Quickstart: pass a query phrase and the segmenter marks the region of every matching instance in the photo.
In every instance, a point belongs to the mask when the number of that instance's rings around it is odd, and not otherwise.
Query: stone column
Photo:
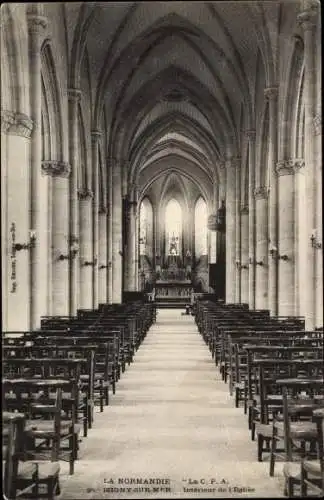
[[[108,285],[107,287],[108,267],[108,253],[107,230],[107,211],[106,207],[101,207],[99,211],[99,237],[98,260],[98,303],[100,304],[104,304],[108,302],[107,297]]]
[[[277,163],[278,182],[279,206],[280,215],[279,220],[279,236],[278,253],[277,257],[279,264],[278,275],[279,279],[278,284],[278,313],[282,316],[293,316],[295,312],[295,272],[294,267],[295,263],[294,246],[295,248],[294,233],[294,160],[284,160]]]
[[[241,273],[241,302],[249,305],[249,211],[248,206],[243,206],[241,209],[241,257],[240,261]]]
[[[195,222],[195,206],[189,201],[189,207],[188,218],[189,222],[188,227],[189,227],[188,236],[188,249],[190,250],[192,256],[196,255],[195,254]],[[187,249],[187,248],[185,248],[185,253]]]
[[[222,231],[217,233],[217,261],[218,265],[217,268],[220,274],[220,281],[219,286],[217,286],[219,295],[226,301],[226,231],[224,232]],[[219,183],[218,187],[219,199],[219,208],[221,207],[223,202],[226,204],[226,176],[225,161],[220,161],[218,165],[219,167]]]
[[[240,267],[241,259],[241,221],[240,216],[241,194],[241,163],[237,164],[236,181],[236,239],[235,237],[236,243],[236,249],[235,253],[236,265],[236,279],[235,302],[237,303],[241,303],[241,265]]]
[[[52,232],[51,239],[52,246],[51,259],[51,315],[63,315],[65,316],[69,314],[69,263],[72,256],[70,252],[71,242],[69,240],[69,222],[67,217],[69,200],[69,183],[70,167],[68,163],[54,160],[52,161],[42,161],[42,170],[43,174],[51,177],[52,190],[51,201],[52,199],[51,216],[51,222],[49,228]]]
[[[153,271],[156,271],[157,260],[156,257],[158,255],[157,252],[157,230],[158,232],[157,225],[157,208],[155,204],[153,207]],[[136,211],[136,215],[137,217],[137,213]]]
[[[108,270],[107,295],[108,303],[111,304],[113,295],[112,290],[113,290],[112,283],[112,174],[113,162],[107,157],[107,176],[108,180],[107,197],[107,206],[108,210],[107,225],[107,235],[108,257]]]
[[[8,330],[8,305],[9,283],[9,277],[8,273],[10,272],[9,260],[11,252],[9,242],[9,235],[10,223],[8,220],[8,199],[9,195],[8,190],[8,177],[9,173],[8,164],[8,151],[7,144],[8,140],[7,133],[10,126],[14,124],[15,120],[14,113],[10,111],[1,108],[1,180],[1,197],[2,201],[1,210],[1,230],[2,234],[1,257],[2,281],[2,327],[3,331]]]
[[[134,279],[135,283],[135,291],[139,291],[139,258],[140,260],[139,251],[139,211],[137,211],[137,214],[135,220],[135,271],[134,269],[135,275]],[[161,257],[160,260],[161,262]]]
[[[2,237],[2,272],[3,330],[20,331],[28,330],[30,323],[30,312],[29,255],[29,250],[15,251],[13,247],[14,243],[29,244],[29,198],[30,194],[29,185],[29,165],[30,139],[33,128],[33,122],[25,114],[1,110],[1,171],[2,177],[1,188],[2,200],[1,215],[2,225],[1,229]]]
[[[269,197],[269,234],[270,246],[273,247],[278,248],[278,186],[276,168],[278,151],[277,136],[278,130],[277,101],[278,90],[277,87],[270,87],[265,89],[264,93],[269,102],[269,182],[270,186]],[[278,313],[278,263],[277,259],[269,258],[269,286],[268,290],[269,300],[268,306],[271,316],[276,316]]]
[[[235,293],[236,287],[235,283],[236,277],[236,266],[235,262],[236,254],[236,188],[237,162],[237,158],[231,158],[226,161],[226,303],[235,303]]]
[[[307,238],[308,241],[307,252],[304,258],[305,272],[307,275],[307,280],[304,285],[305,287],[305,311],[306,329],[314,329],[316,322],[316,254],[310,243],[310,238],[312,230],[316,228],[316,184],[317,180],[316,171],[316,151],[314,131],[314,118],[316,114],[316,95],[317,91],[316,84],[318,69],[316,65],[316,45],[315,38],[317,19],[319,19],[318,7],[311,8],[311,4],[308,9],[298,15],[298,21],[304,31],[304,93],[305,125],[305,163],[306,167],[305,176],[305,200],[306,226],[308,231]]]
[[[315,305],[316,303],[315,326],[318,327],[323,326],[323,242],[323,235],[322,228],[323,230],[322,211],[323,210],[322,203],[322,127],[321,116],[317,114],[314,119],[315,146],[316,182],[316,226],[315,224],[318,246],[315,250]]]
[[[112,302],[117,304],[122,302],[122,280],[123,268],[122,257],[123,259],[122,250],[122,166],[121,162],[115,159],[112,165]]]
[[[307,301],[305,295],[305,284],[308,279],[307,275],[305,272],[305,256],[307,253],[307,247],[309,243],[308,238],[308,233],[306,224],[305,201],[305,163],[302,159],[295,162],[294,167],[295,173],[294,177],[295,189],[295,245],[294,249],[295,255],[295,316],[305,316],[305,304]]]
[[[49,317],[53,315],[53,265],[54,260],[53,249],[53,234],[54,194],[54,178],[53,180],[54,175],[50,172],[48,174],[48,199],[47,222],[47,291],[47,302],[46,313]],[[69,184],[67,181],[67,205],[69,202],[68,196],[69,192]],[[67,285],[69,291],[69,270],[67,270]],[[44,167],[44,162],[42,162],[42,168],[43,174],[45,174]],[[68,308],[68,312],[65,314],[69,315],[69,304],[67,304]],[[66,300],[69,301],[69,294]],[[66,164],[67,169],[68,168],[69,164]],[[68,212],[68,204],[66,209]],[[67,232],[68,235],[68,229]]]
[[[93,220],[92,217],[92,207],[93,193],[89,190],[85,189],[78,192],[79,200],[79,214],[80,220],[79,224],[80,230],[80,270],[79,277],[80,275],[79,288],[80,292],[79,307],[81,309],[92,309],[93,301],[93,292],[92,283],[93,273],[92,269],[94,264],[93,257],[92,225]]]
[[[41,114],[41,97],[42,93],[41,72],[41,48],[44,38],[47,21],[43,14],[43,5],[40,3],[34,3],[27,6],[27,16],[29,39],[29,65],[30,101],[31,117],[34,126],[31,138],[30,161],[30,229],[36,231],[37,236],[34,244],[30,251],[30,285],[31,289],[30,306],[30,329],[36,329],[40,327],[40,318],[46,311],[46,291],[47,285],[46,280],[47,274],[46,270],[47,262],[46,215],[44,211],[43,197],[47,190],[42,179],[41,167],[42,153]]]
[[[250,261],[249,270],[249,309],[255,309],[255,264],[254,266],[255,258],[255,251],[256,247],[255,242],[255,200],[254,196],[255,180],[255,172],[256,168],[255,161],[255,130],[250,130],[246,132],[248,138],[249,150],[249,263]]]
[[[69,226],[70,240],[79,239],[79,219],[78,184],[78,172],[79,168],[78,163],[78,150],[79,146],[78,141],[78,108],[81,95],[81,91],[78,89],[69,88],[68,91],[68,108],[69,130],[69,162],[71,166],[71,172],[69,181]],[[70,316],[75,316],[79,305],[79,262],[77,258],[70,261],[69,274],[70,289],[69,296],[69,303],[70,307],[69,312]]]
[[[264,186],[260,186],[254,190],[255,197],[256,215],[256,252],[255,256],[256,274],[255,301],[255,305],[256,309],[268,309],[268,189]]]
[[[217,261],[217,231],[209,231],[210,235],[211,252],[210,257],[210,264],[215,264]],[[216,174],[214,171],[213,182],[213,196],[212,213],[209,215],[215,215],[217,211],[219,204],[219,199],[218,186],[217,181]],[[193,255],[193,250],[192,253]]]
[[[156,271],[160,272],[161,270],[162,261],[161,248],[161,241],[160,220],[160,209],[159,204],[156,204],[155,211],[155,246],[156,250],[155,250],[155,271]],[[138,216],[139,218],[140,211],[139,209],[138,212]],[[137,245],[135,246],[138,246],[138,237],[137,240]],[[159,259],[156,258],[158,255]]]
[[[93,194],[94,194],[92,207],[93,209],[93,263],[94,261],[93,270],[93,309],[98,309],[99,301],[99,285],[98,266],[99,244],[99,149],[99,141],[101,136],[101,132],[97,130],[93,130],[91,133],[92,145],[92,178]]]
[[[215,264],[217,260],[217,231],[209,230],[208,232],[209,236],[210,246],[210,259],[209,263],[211,264]]]
[[[129,203],[128,210],[128,224],[127,247],[127,252],[125,266],[126,264],[126,283],[125,289],[128,291],[136,291],[136,224],[137,208],[137,204],[136,200],[132,199]]]

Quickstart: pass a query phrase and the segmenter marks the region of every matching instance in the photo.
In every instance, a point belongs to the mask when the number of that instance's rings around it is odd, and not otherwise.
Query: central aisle
[[[182,315],[180,310],[158,310],[157,322],[150,330],[135,357],[135,361],[126,371],[117,385],[116,395],[110,397],[110,406],[105,408],[104,413],[96,412],[94,426],[80,445],[80,460],[76,462],[74,476],[66,476],[67,465],[62,463],[61,500],[120,498],[188,498],[260,496],[267,497],[282,496],[282,482],[278,472],[274,478],[269,477],[269,462],[257,463],[256,458],[256,443],[250,441],[246,419],[241,408],[235,409],[233,399],[229,397],[227,386],[222,382],[207,347],[198,332],[193,317]],[[164,485],[147,485],[150,479],[164,479]],[[143,484],[129,484],[133,478]],[[234,490],[245,487],[246,491]],[[119,488],[130,488],[124,492]],[[162,490],[170,487],[170,492]]]

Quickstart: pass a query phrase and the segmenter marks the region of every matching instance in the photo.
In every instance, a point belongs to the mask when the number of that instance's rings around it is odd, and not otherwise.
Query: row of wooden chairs
[[[264,453],[270,454],[269,476],[274,475],[276,461],[283,458],[286,462],[283,470],[285,479],[285,496],[294,496],[297,485],[301,487],[302,495],[314,493],[324,495],[323,440],[323,417],[324,396],[323,373],[323,331],[319,329],[312,331],[305,331],[304,319],[290,317],[270,318],[268,311],[249,311],[246,305],[234,304],[219,304],[209,301],[197,301],[196,310],[196,320],[198,328],[210,350],[224,382],[228,384],[230,394],[234,396],[235,407],[243,406],[252,440],[257,436],[257,459],[262,462]]]
[[[109,402],[109,390],[115,393],[117,383],[122,373],[131,362],[155,317],[154,305],[139,302],[135,304],[102,306],[98,311],[79,311],[77,318],[55,317],[42,319],[42,329],[32,332],[5,332],[3,340],[3,434],[8,442],[6,450],[4,483],[9,500],[17,498],[26,492],[37,498],[41,496],[39,488],[46,485],[44,495],[51,500],[59,491],[59,460],[68,460],[70,474],[74,474],[74,466],[78,456],[80,432],[83,427],[83,437],[86,437],[94,422],[94,406],[98,404],[101,412]]]

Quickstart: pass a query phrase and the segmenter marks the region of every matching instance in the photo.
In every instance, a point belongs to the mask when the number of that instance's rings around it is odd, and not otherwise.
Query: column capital
[[[315,27],[317,23],[318,11],[318,6],[317,2],[312,2],[305,11],[301,12],[297,17],[297,23],[302,27],[304,31],[312,31]]]
[[[264,89],[264,94],[265,98],[269,100],[269,101],[272,100],[276,99],[278,95],[278,87],[276,86],[271,86],[273,87],[268,87]]]
[[[87,200],[93,198],[93,192],[90,190],[86,188],[84,189],[82,189],[78,190],[78,199],[82,201],[85,200]]]
[[[249,130],[245,130],[244,132],[247,137],[250,141],[255,141],[256,135],[256,130],[254,129],[247,129]]]
[[[225,168],[225,160],[220,160],[218,163],[219,168],[222,170],[226,169]]]
[[[233,166],[238,167],[240,167],[241,163],[242,160],[240,156],[235,156],[231,158],[231,159]]]
[[[295,172],[297,172],[301,170],[305,167],[305,160],[302,158],[296,158],[294,159],[290,159],[291,164]]]
[[[98,211],[99,215],[107,215],[108,211],[107,207],[105,206],[100,206]]]
[[[236,157],[232,156],[234,157],[227,158],[224,165],[225,165],[226,169],[232,168],[236,168],[239,166],[240,166],[241,161],[241,157]]]
[[[112,168],[120,167],[121,165],[121,160],[114,157],[108,157],[107,160],[108,165]]]
[[[33,127],[33,121],[26,115],[22,113],[15,113],[14,116],[14,123],[11,124],[8,129],[8,133],[14,135],[16,135],[27,138],[30,138],[32,133]]]
[[[136,194],[137,196],[138,190],[138,184],[134,182],[129,184],[129,189],[130,193]]]
[[[248,215],[249,213],[249,209],[248,205],[244,205],[246,206],[242,206],[240,210],[241,215]]]
[[[268,196],[268,188],[265,186],[260,186],[256,188],[255,188],[253,192],[255,199],[266,199]]]
[[[6,133],[11,126],[15,123],[15,113],[11,111],[1,108],[1,132],[2,132]]]
[[[95,142],[93,143],[98,142],[102,135],[102,132],[99,130],[92,130],[91,132],[91,136],[92,142]]]
[[[317,136],[322,134],[322,117],[320,113],[316,113],[313,119],[314,134]]]
[[[44,175],[48,175],[53,177],[57,177],[68,178],[71,172],[71,168],[69,164],[69,163],[61,161],[55,160],[50,160],[46,161],[42,161],[41,168],[42,168],[42,172]]]
[[[119,161],[122,167],[128,169],[130,164],[130,161],[127,159],[123,159],[119,160]]]
[[[78,103],[80,101],[81,97],[81,91],[80,89],[72,88],[68,88],[67,92],[68,98],[68,100],[74,102]]]
[[[276,165],[276,172],[278,176],[291,175],[293,175],[295,171],[294,166],[294,161],[290,159],[286,160],[283,160],[279,161]]]
[[[40,34],[42,34],[45,29],[47,28],[48,22],[46,17],[35,12],[31,12],[27,13],[27,20],[28,28],[31,33]]]

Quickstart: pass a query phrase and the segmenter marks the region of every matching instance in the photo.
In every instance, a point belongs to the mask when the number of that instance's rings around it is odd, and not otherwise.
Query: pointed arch
[[[62,110],[54,61],[50,42],[47,38],[43,44],[41,50],[41,68],[42,90],[42,117],[44,144],[44,148],[43,152],[45,159],[52,160],[63,160],[63,140],[62,133],[63,129]]]
[[[303,89],[304,61],[304,45],[303,41],[300,37],[296,36],[290,63],[289,77],[285,87],[285,96],[284,103],[280,149],[280,158],[289,158],[294,155],[296,149],[298,129],[298,114],[300,118],[301,97]]]
[[[269,102],[267,101],[265,105],[265,109],[263,119],[262,128],[261,143],[260,166],[259,173],[260,171],[260,175],[259,186],[270,186],[269,175],[269,142]]]
[[[139,126],[144,116],[150,112],[155,105],[157,100],[162,99],[167,87],[176,80],[179,86],[189,95],[192,102],[199,103],[196,107],[209,123],[212,130],[217,137],[219,145],[219,149],[226,149],[226,147],[235,148],[237,144],[232,140],[235,136],[233,124],[229,120],[220,104],[208,88],[201,85],[196,76],[180,67],[171,65],[148,81],[134,94],[129,102],[124,104],[124,109],[119,110],[118,121],[114,121],[114,126],[111,131],[110,140],[111,155],[118,158],[122,156],[122,151],[129,151],[134,130]],[[154,100],[147,98],[148,94],[154,96]],[[164,84],[161,88],[161,80]]]
[[[296,158],[304,158],[305,152],[305,117],[304,94],[304,71],[300,80],[300,84],[295,112],[296,114],[294,122],[296,124],[294,136],[293,150]]]
[[[78,111],[78,143],[79,159],[78,164],[79,168],[77,177],[78,179],[78,189],[82,189],[88,187],[87,162],[87,154],[86,143],[84,122],[83,118],[82,109],[79,102]]]
[[[105,178],[106,180],[104,165],[103,167],[102,154],[102,150],[101,145],[99,145],[98,152],[99,175],[99,207],[104,208],[106,207],[107,201],[107,188]]]
[[[179,193],[182,199],[183,203],[183,208],[187,211],[189,206],[188,203],[188,194],[186,186],[183,177],[177,173],[174,169],[171,169],[166,177],[162,187],[160,198],[161,202],[161,205],[166,202],[169,191],[169,199],[174,193],[175,188]]]
[[[42,161],[47,160],[51,160],[51,140],[50,121],[49,116],[48,103],[46,97],[46,92],[43,78],[41,75],[41,84],[42,88],[41,97],[41,125],[42,147]]]

